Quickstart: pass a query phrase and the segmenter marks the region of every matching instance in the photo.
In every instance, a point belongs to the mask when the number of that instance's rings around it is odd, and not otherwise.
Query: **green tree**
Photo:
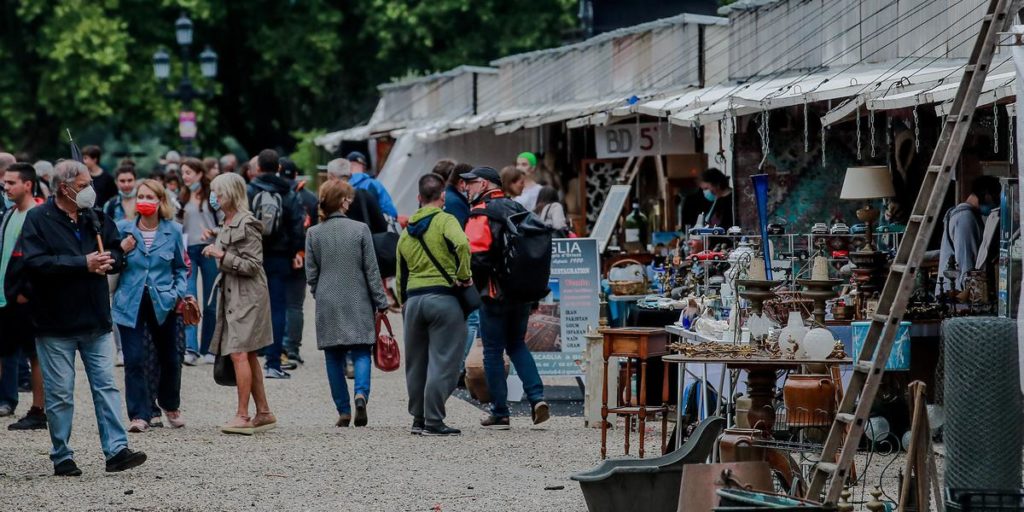
[[[495,0],[289,0],[234,0],[10,0],[0,5],[0,145],[33,157],[66,156],[64,128],[71,129],[81,143],[117,140],[127,145],[156,138],[177,147],[176,116],[181,105],[164,97],[152,74],[151,57],[160,46],[173,55],[172,86],[180,79],[181,61],[174,38],[174,20],[185,10],[196,24],[191,58],[193,83],[216,91],[214,98],[195,102],[199,125],[198,146],[208,153],[220,151],[224,137],[234,137],[247,148],[274,147],[291,150],[295,143],[294,133],[350,126],[368,118],[377,100],[376,85],[398,76],[442,70],[461,64],[482,64],[511,53],[557,45],[573,23],[573,0],[531,0],[512,4]],[[214,84],[200,79],[195,56],[208,44],[220,55],[220,71]]]

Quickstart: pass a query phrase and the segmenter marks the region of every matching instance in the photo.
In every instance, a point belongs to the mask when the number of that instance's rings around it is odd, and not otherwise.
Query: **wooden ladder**
[[[908,223],[905,234],[889,273],[860,355],[855,362],[851,381],[826,441],[818,463],[813,468],[806,498],[836,505],[846,482],[890,353],[894,339],[914,288],[916,272],[922,260],[942,207],[948,187],[970,126],[1001,32],[1007,31],[1016,13],[1020,10],[1022,0],[990,0],[954,101],[943,123],[942,130]]]

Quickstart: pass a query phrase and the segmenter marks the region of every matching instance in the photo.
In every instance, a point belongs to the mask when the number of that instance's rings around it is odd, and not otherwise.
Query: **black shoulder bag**
[[[420,244],[427,256],[435,267],[442,275],[452,288],[465,317],[480,308],[481,304],[481,298],[479,292],[475,286],[461,286],[455,283],[455,282],[432,253],[423,238],[413,236]],[[458,261],[456,254],[456,262]]]

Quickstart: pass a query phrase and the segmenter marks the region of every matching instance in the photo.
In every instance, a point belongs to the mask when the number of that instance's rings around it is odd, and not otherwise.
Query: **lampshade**
[[[888,166],[866,166],[864,167],[851,167],[847,169],[840,198],[849,200],[860,199],[873,199],[891,197],[895,195],[890,172]]]
[[[175,23],[175,33],[178,44],[182,46],[189,46],[192,44],[193,36],[193,23],[183,11]]]

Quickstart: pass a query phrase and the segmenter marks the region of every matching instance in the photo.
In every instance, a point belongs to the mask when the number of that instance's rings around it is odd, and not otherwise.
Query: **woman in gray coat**
[[[316,303],[316,328],[318,348],[325,351],[327,372],[332,395],[339,417],[336,426],[348,427],[353,418],[345,375],[346,355],[350,355],[354,365],[355,426],[365,426],[367,422],[366,404],[369,396],[371,373],[371,349],[375,341],[375,313],[387,311],[388,303],[377,263],[370,231],[367,225],[344,217],[354,198],[354,189],[345,181],[329,181],[321,186],[319,199],[321,222],[307,231],[305,265],[306,277]]]

